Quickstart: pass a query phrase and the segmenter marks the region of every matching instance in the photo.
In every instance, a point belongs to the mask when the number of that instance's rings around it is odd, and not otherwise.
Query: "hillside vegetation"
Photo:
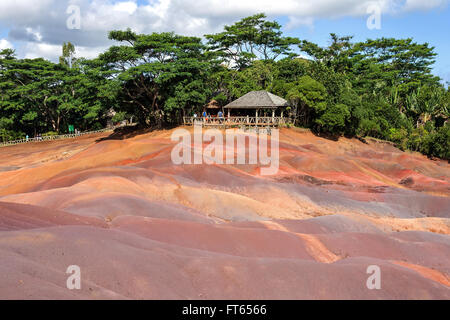
[[[224,28],[223,32],[205,36],[205,40],[169,33],[137,34],[130,30],[109,32],[109,38],[118,42],[95,59],[75,58],[75,47],[70,43],[65,43],[59,64],[42,59],[18,59],[11,49],[0,51],[0,139],[4,141],[49,132],[66,133],[70,124],[82,130],[104,127],[112,109],[116,112],[112,120],[134,119],[142,125],[161,127],[168,124],[180,124],[182,116],[200,112],[205,104],[213,98],[223,105],[252,90],[267,90],[286,98],[292,104],[288,111],[296,126],[309,127],[316,133],[337,136],[368,136],[392,141],[401,148],[419,151],[429,156],[450,159],[450,125],[448,124],[450,93],[430,71],[437,53],[429,43],[415,43],[413,39],[369,39],[364,42],[353,42],[351,37],[331,34],[329,46],[324,48],[305,40],[283,36],[279,23],[267,20],[263,13],[243,19]]]

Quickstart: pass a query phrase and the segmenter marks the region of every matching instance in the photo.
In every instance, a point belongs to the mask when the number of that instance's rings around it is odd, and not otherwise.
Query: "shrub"
[[[319,131],[320,131],[336,135],[341,134],[345,131],[347,121],[350,117],[350,112],[347,106],[343,104],[335,104],[328,107],[324,113],[315,121],[318,126],[319,124]]]
[[[58,133],[53,131],[48,131],[50,132],[47,132],[41,135],[44,136],[54,136],[58,135]]]
[[[122,121],[125,120],[126,116],[126,112],[118,112],[111,118],[113,119],[111,119],[113,123],[117,123]]]
[[[448,122],[446,125],[440,128],[436,131],[429,135],[424,140],[424,145],[427,149],[422,149],[421,151],[426,154],[433,157],[438,157],[450,161],[450,125]]]
[[[391,128],[389,131],[389,140],[393,142],[402,150],[406,150],[408,146],[408,132],[407,130],[403,128],[399,129]]]
[[[93,131],[98,130],[104,129],[103,128],[103,127],[101,123],[97,122],[93,124],[92,129]]]
[[[427,130],[426,131],[424,127],[421,127],[414,129],[409,136],[408,143],[408,149],[415,151],[424,151],[425,154],[428,154],[428,145],[423,145],[429,134]]]
[[[25,133],[21,132],[11,131],[13,130],[7,130],[3,128],[0,128],[0,140],[3,142],[12,141],[21,139],[25,138]]]
[[[367,119],[362,119],[360,122],[359,128],[358,128],[357,132],[359,136],[365,136],[380,137],[380,134],[381,130],[379,125],[376,121]]]

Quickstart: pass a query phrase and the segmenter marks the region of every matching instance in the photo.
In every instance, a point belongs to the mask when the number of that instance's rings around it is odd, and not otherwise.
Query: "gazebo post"
[[[256,126],[258,123],[258,109],[256,109],[256,121],[255,119],[256,122]]]
[[[272,123],[274,123],[275,113],[275,109],[272,109]]]

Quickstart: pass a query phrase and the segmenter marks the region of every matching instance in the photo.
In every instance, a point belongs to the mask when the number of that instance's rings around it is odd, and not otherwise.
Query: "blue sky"
[[[450,0],[264,0],[253,1],[245,0],[18,0],[10,1],[0,0],[0,48],[11,47],[15,49],[19,57],[44,57],[56,62],[61,50],[61,44],[66,41],[70,41],[76,45],[78,55],[92,58],[112,44],[107,38],[108,30],[131,28],[138,33],[148,33],[158,31],[174,31],[181,34],[200,36],[210,33],[220,32],[225,24],[231,24],[246,16],[265,11],[269,18],[278,20],[284,27],[285,34],[314,42],[324,46],[328,44],[330,32],[340,35],[353,35],[356,42],[371,38],[389,37],[402,38],[412,37],[417,43],[429,42],[438,54],[433,72],[445,80],[450,82],[450,43],[448,33],[450,26]],[[365,24],[369,16],[367,9],[375,4],[381,9],[381,30],[369,30]],[[66,11],[69,5],[77,5],[80,9],[81,28],[77,30],[69,30],[66,26],[68,15]]]
[[[369,30],[366,26],[366,17],[331,19],[322,19],[315,21],[313,27],[302,27],[287,31],[286,34],[308,40],[324,46],[329,43],[329,33],[333,32],[340,35],[353,35],[355,41],[363,41],[369,38],[393,37],[396,38],[413,38],[415,42],[422,43],[428,42],[435,47],[435,51],[438,55],[433,70],[434,73],[450,83],[450,9],[448,6],[444,9],[436,9],[423,12],[403,13],[395,16],[387,15],[382,15],[380,30]],[[286,24],[287,18],[279,18],[280,23]]]

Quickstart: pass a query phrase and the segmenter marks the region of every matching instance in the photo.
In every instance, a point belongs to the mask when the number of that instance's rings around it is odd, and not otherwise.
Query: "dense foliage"
[[[283,36],[278,22],[267,21],[265,15],[259,14],[225,27],[223,32],[205,36],[206,40],[169,33],[137,34],[130,30],[109,32],[109,38],[118,42],[93,61],[75,57],[75,48],[70,42],[63,45],[61,58],[57,64],[41,59],[17,59],[13,50],[7,49],[0,52],[0,140],[8,140],[50,132],[67,133],[69,123],[82,130],[104,127],[114,109],[113,122],[132,118],[143,125],[160,127],[165,124],[179,124],[183,115],[198,114],[207,102],[214,99],[223,105],[252,90],[268,90],[287,99],[291,105],[287,112],[297,126],[309,127],[318,134],[337,137],[341,135],[361,137],[369,136],[394,142],[401,148],[420,152],[432,156],[450,159],[450,136],[449,111],[450,93],[431,72],[436,54],[429,44],[419,44],[410,39],[397,39],[385,38],[356,43],[349,37],[341,37],[331,33],[330,45],[324,48],[308,41]]]

